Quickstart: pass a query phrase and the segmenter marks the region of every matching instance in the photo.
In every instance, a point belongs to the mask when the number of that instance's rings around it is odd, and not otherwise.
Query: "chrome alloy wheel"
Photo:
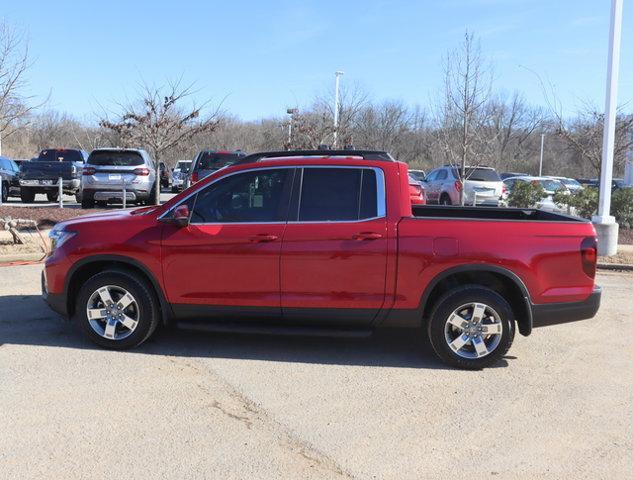
[[[500,344],[503,331],[503,325],[497,312],[489,306],[481,303],[473,302],[460,306],[451,313],[446,321],[445,328],[445,339],[450,349],[462,358],[473,359],[484,357],[492,353]]]
[[[90,297],[87,303],[86,311],[88,320],[91,327],[97,334],[104,338],[111,340],[123,340],[133,333],[138,324],[139,318],[139,309],[137,301],[128,291],[121,287],[112,285],[109,285],[98,288]]]

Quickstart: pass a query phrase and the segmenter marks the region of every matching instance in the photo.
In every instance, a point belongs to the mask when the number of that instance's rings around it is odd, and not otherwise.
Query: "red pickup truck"
[[[527,337],[534,327],[591,318],[599,308],[601,289],[594,285],[596,262],[596,236],[591,223],[575,218],[529,209],[422,206],[411,205],[407,165],[380,151],[299,151],[252,154],[208,177],[162,205],[86,216],[58,224],[51,232],[53,250],[46,262],[43,277],[43,296],[54,310],[75,320],[88,337],[102,347],[117,349],[135,347],[149,338],[159,325],[176,324],[184,328],[314,334],[363,335],[384,327],[426,328],[434,351],[445,363],[462,368],[482,368],[505,354],[511,346],[516,330]]]

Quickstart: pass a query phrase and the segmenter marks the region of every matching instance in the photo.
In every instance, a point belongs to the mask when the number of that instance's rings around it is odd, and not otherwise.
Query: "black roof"
[[[279,151],[262,152],[251,154],[237,161],[234,164],[252,163],[268,159],[276,158],[299,157],[308,157],[312,156],[317,157],[346,156],[351,156],[360,157],[365,160],[387,161],[391,162],[395,161],[389,153],[383,151],[361,150],[331,150],[301,150]]]

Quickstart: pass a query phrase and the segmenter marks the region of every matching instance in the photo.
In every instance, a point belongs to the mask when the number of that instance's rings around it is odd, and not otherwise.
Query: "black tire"
[[[75,199],[77,203],[82,204],[82,194],[81,190],[79,190],[75,192]]]
[[[59,197],[59,192],[55,191],[56,192],[47,192],[46,195],[48,201],[51,202],[57,202]]]
[[[155,331],[159,323],[160,315],[158,300],[145,279],[132,272],[121,270],[107,270],[91,277],[81,288],[77,297],[75,312],[73,319],[78,325],[82,331],[91,341],[104,348],[118,350],[133,348],[145,342]],[[113,286],[123,289],[131,294],[135,301],[134,312],[137,319],[136,326],[127,337],[118,340],[106,338],[95,331],[91,325],[87,313],[88,303],[95,292],[106,286]],[[125,328],[119,324],[116,328],[126,332]],[[118,299],[112,296],[112,298],[116,304]]]
[[[171,193],[175,193],[173,194],[179,193],[179,191],[178,187],[176,187],[172,186],[171,189]]]
[[[147,200],[147,205],[157,205],[160,203],[156,201],[156,188],[155,186],[151,189],[149,197]]]
[[[33,203],[35,198],[35,193],[32,189],[22,187],[20,193],[20,197],[22,202],[25,203]]]
[[[10,187],[8,182],[2,182],[2,192],[1,197],[2,203],[4,203],[8,201],[9,193],[9,189]]]
[[[515,321],[512,309],[508,302],[497,292],[478,285],[468,285],[450,291],[443,295],[434,306],[428,321],[428,333],[431,345],[439,358],[446,364],[462,369],[476,370],[491,365],[507,353],[512,344],[515,333]],[[448,324],[448,320],[458,308],[472,303],[483,304],[487,308],[486,312],[495,311],[498,317],[497,323],[502,329],[499,340],[495,334],[484,336],[480,333],[477,338],[468,341],[460,348],[461,354],[453,350],[448,344],[452,334],[456,336],[452,340],[457,340],[459,329]],[[478,355],[475,350],[475,340],[480,345],[483,340],[486,348],[494,346],[490,353],[474,358],[464,358],[464,355]],[[489,326],[493,317],[485,317],[487,323],[483,323],[485,329]],[[473,326],[475,335],[477,329]],[[469,312],[465,308],[462,312]],[[467,318],[467,314],[461,318]]]
[[[81,208],[84,209],[90,209],[94,207],[94,198],[87,194],[82,196],[81,201]]]
[[[441,195],[439,203],[440,205],[444,205],[448,206],[452,205],[452,202],[449,195],[445,193]]]
[[[101,201],[96,201],[96,205],[100,208],[106,208],[108,204],[108,201],[104,200],[99,200]]]

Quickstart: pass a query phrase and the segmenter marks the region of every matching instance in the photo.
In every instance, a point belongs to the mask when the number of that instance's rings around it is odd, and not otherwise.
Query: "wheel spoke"
[[[473,345],[475,348],[478,357],[481,357],[488,354],[489,352],[485,343],[482,338],[479,336],[478,337],[474,337],[472,340]]]
[[[115,335],[117,321],[114,319],[109,319],[106,324],[104,335],[105,337],[110,339],[114,339]]]
[[[123,315],[123,318],[119,320],[121,324],[122,324],[127,328],[130,330],[134,330],[138,322],[130,317],[126,315]]]
[[[454,313],[448,318],[448,323],[461,330],[464,330],[467,324],[467,320],[462,317],[456,313]]]
[[[472,319],[475,322],[479,322],[483,319],[485,311],[485,305],[477,303],[476,303],[473,310]]]
[[[103,287],[98,290],[98,292],[100,297],[104,305],[109,305],[114,303],[109,291],[107,287]]]
[[[486,335],[497,335],[502,333],[502,327],[501,323],[496,323],[492,324],[481,324],[482,330],[481,334]]]
[[[134,303],[134,298],[128,293],[127,293],[122,297],[120,298],[117,304],[117,305],[121,310],[125,310],[133,301]]]
[[[458,337],[453,340],[449,345],[449,346],[452,350],[456,352],[462,348],[468,341],[469,339],[468,335],[465,333]]]
[[[88,309],[88,317],[90,320],[101,319],[105,318],[107,314],[107,313],[105,309]]]

